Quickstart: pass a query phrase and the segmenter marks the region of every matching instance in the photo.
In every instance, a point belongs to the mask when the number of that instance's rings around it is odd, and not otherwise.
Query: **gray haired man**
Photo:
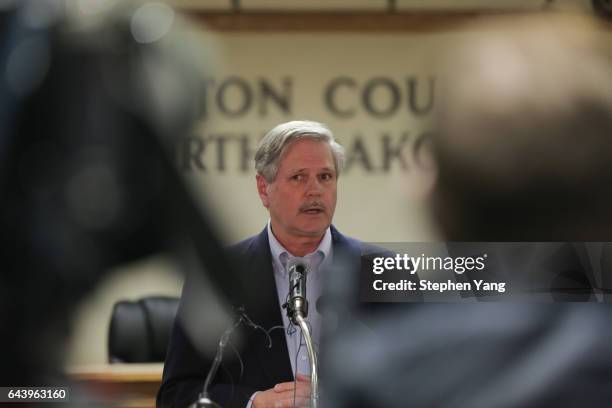
[[[362,244],[339,233],[331,224],[337,202],[337,182],[344,160],[344,150],[334,139],[332,132],[323,124],[310,121],[292,121],[275,126],[259,143],[255,156],[257,189],[262,203],[269,211],[270,220],[262,232],[229,248],[229,255],[236,263],[236,284],[246,289],[247,296],[239,301],[253,321],[269,331],[269,337],[261,331],[245,331],[245,346],[241,351],[242,364],[238,361],[228,361],[218,375],[211,390],[212,398],[224,407],[257,408],[305,406],[309,406],[310,388],[309,377],[310,369],[307,351],[299,331],[291,325],[283,308],[289,289],[289,278],[285,267],[292,258],[298,258],[308,266],[307,294],[310,305],[308,317],[314,342],[318,343],[320,336],[320,316],[315,305],[322,292],[325,270],[331,266],[332,258],[354,261],[348,267],[360,268]],[[210,358],[197,352],[180,322],[176,322],[165,363],[163,383],[158,396],[158,406],[185,406],[196,399],[211,362]]]

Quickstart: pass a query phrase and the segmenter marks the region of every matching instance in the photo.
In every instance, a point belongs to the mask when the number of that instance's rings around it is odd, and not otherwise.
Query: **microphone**
[[[298,325],[296,318],[299,313],[303,318],[307,317],[308,311],[308,304],[306,294],[306,282],[307,266],[300,260],[295,259],[289,261],[287,269],[289,274],[289,299],[287,303],[287,308],[288,316],[294,324]]]
[[[245,320],[249,321],[243,306],[241,306],[236,310],[238,314],[235,322],[224,332],[219,341],[215,357],[211,366],[208,372],[204,383],[202,392],[199,393],[197,400],[188,406],[188,408],[223,408],[213,400],[210,395],[209,390],[213,380],[217,373],[222,362],[224,350],[226,347],[234,330]]]
[[[311,408],[318,408],[318,381],[317,358],[314,347],[310,330],[305,320],[308,312],[308,304],[306,296],[306,283],[307,267],[300,259],[294,259],[289,261],[287,268],[289,275],[289,301],[282,306],[287,308],[287,314],[289,318],[294,325],[299,326],[307,346],[309,356],[311,372]]]

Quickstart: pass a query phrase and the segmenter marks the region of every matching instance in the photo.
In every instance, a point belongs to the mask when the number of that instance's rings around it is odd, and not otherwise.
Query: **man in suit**
[[[350,260],[347,268],[360,268],[361,245],[358,241],[344,236],[331,225],[337,198],[337,182],[344,159],[344,150],[335,140],[330,130],[322,124],[309,121],[293,121],[276,126],[261,140],[255,155],[257,189],[262,203],[269,211],[270,220],[262,232],[229,248],[228,255],[235,263],[236,282],[229,300],[234,305],[243,306],[250,320],[265,330],[246,329],[242,332],[245,347],[241,350],[241,359],[226,360],[210,391],[213,400],[226,407],[257,408],[302,406],[309,406],[310,388],[309,378],[310,370],[307,351],[299,330],[290,324],[283,308],[289,287],[286,265],[293,258],[299,257],[308,267],[307,293],[310,304],[308,316],[315,345],[320,337],[320,316],[315,304],[323,288],[322,281],[327,269],[339,258]],[[197,342],[185,328],[179,312],[171,338],[164,369],[163,382],[158,395],[157,406],[186,406],[196,400],[203,384],[211,359],[198,351]],[[186,301],[188,284],[186,283],[182,303]]]

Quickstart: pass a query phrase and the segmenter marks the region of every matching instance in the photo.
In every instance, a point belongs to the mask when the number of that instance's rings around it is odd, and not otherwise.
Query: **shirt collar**
[[[281,273],[285,273],[285,269],[281,260],[281,256],[284,252],[290,257],[294,257],[291,253],[283,247],[281,243],[275,237],[271,229],[271,222],[268,220],[267,228],[268,238],[273,261],[277,266],[276,270],[280,271]],[[331,256],[332,246],[332,237],[330,228],[328,227],[325,232],[323,237],[316,250],[311,253],[304,256],[307,257],[313,253],[318,252],[322,253],[323,257],[319,265],[326,263]]]

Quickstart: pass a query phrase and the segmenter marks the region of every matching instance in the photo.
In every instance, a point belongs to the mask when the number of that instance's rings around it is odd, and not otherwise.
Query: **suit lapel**
[[[283,326],[277,290],[275,282],[270,249],[268,239],[267,231],[265,228],[252,242],[247,252],[247,257],[242,276],[249,294],[246,306],[246,311],[253,321],[268,330],[276,326]],[[292,378],[291,368],[285,336],[283,329],[274,329],[270,334],[272,341],[272,347],[268,348],[267,337],[259,333],[252,337],[256,342],[256,347],[264,370],[271,384],[287,381]]]

